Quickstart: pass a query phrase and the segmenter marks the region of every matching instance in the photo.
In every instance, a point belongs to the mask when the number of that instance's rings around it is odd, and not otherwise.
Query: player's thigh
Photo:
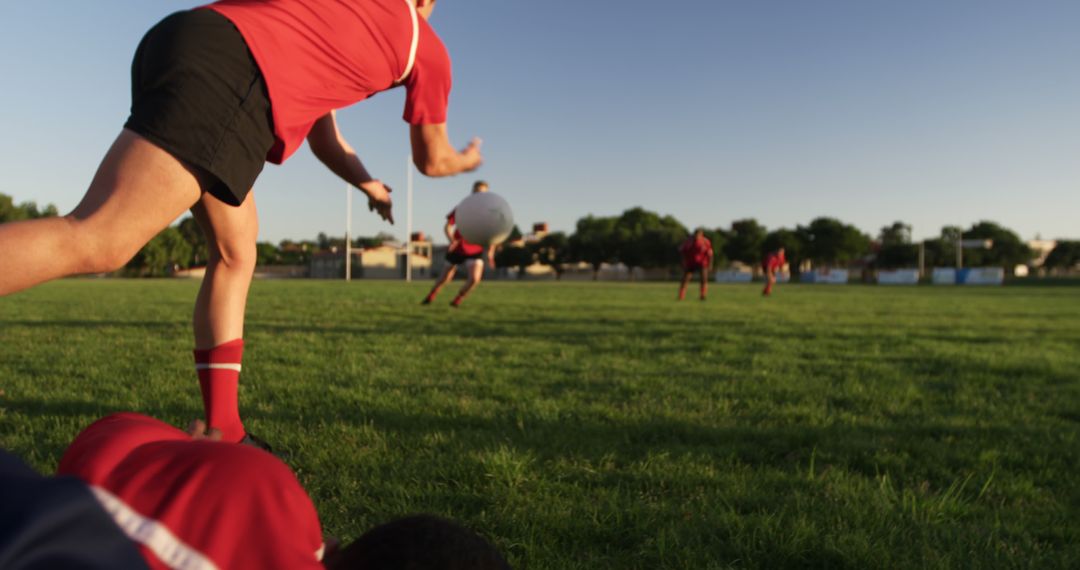
[[[254,263],[254,259],[258,232],[258,216],[253,192],[249,192],[243,202],[238,206],[233,206],[222,201],[209,192],[205,192],[200,199],[190,210],[203,231],[211,254],[216,254],[227,263]]]
[[[131,131],[124,129],[117,138],[103,160],[82,200],[67,217],[78,229],[83,238],[93,243],[97,237],[112,250],[135,252],[199,199],[203,182],[201,174],[164,150]]]
[[[484,267],[484,262],[478,259],[468,260],[466,265],[467,275],[470,281],[474,282],[478,282],[482,279]]]

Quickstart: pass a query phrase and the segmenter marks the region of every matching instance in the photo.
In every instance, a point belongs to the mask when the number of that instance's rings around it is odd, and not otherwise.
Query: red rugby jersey
[[[766,257],[764,261],[764,265],[767,270],[780,270],[787,263],[783,253],[775,252],[771,252]]]
[[[693,235],[684,242],[680,248],[680,252],[682,256],[684,265],[704,265],[708,264],[713,255],[713,251],[711,242],[707,237],[699,241]]]
[[[60,462],[57,474],[77,476],[88,484],[102,506],[137,545],[149,566],[155,569],[260,569],[269,568],[322,569],[323,540],[315,508],[289,468],[273,455],[247,445],[191,439],[185,432],[154,419],[131,412],[104,417],[84,430],[70,445]]]
[[[228,18],[240,31],[265,79],[271,104],[276,141],[267,158],[270,162],[281,164],[301,145],[315,121],[332,110],[343,108],[392,87],[405,71],[413,37],[412,17],[407,0],[221,0],[207,6]],[[423,18],[418,17],[419,34],[416,58],[411,72],[403,83],[406,88],[404,119],[412,125],[445,123],[452,80],[450,59],[443,43]]]
[[[466,256],[471,256],[483,253],[485,249],[484,246],[479,245],[468,242],[462,235],[456,224],[456,209],[447,215],[447,219],[449,223],[455,225],[454,229],[453,238],[457,244],[450,252],[459,253]]]

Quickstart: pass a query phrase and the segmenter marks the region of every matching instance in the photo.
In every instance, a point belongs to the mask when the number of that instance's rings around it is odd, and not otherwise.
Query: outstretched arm
[[[431,125],[411,125],[410,136],[414,163],[421,173],[430,177],[443,177],[474,170],[482,164],[482,156],[480,152],[481,140],[475,137],[464,150],[459,151],[451,145],[447,132],[446,123]]]
[[[389,194],[391,190],[369,174],[355,151],[342,136],[337,126],[335,113],[332,111],[316,121],[307,137],[310,148],[317,158],[333,172],[348,183],[358,188],[367,195],[369,202],[369,210],[376,211],[381,218],[393,224],[392,202]]]

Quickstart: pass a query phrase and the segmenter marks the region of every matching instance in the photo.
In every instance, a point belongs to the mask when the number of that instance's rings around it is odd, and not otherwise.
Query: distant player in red
[[[774,252],[768,253],[763,261],[762,266],[766,279],[766,284],[763,291],[763,296],[769,296],[776,281],[776,274],[783,269],[787,262],[785,258],[785,249],[782,247]]]
[[[421,304],[428,305],[433,302],[441,289],[454,278],[458,265],[463,265],[467,272],[466,282],[451,303],[451,307],[459,307],[463,301],[482,279],[483,275],[485,256],[491,268],[495,267],[493,246],[485,247],[467,242],[455,225],[456,209],[448,214],[444,231],[450,242],[446,257],[446,268]],[[483,181],[478,181],[473,184],[472,193],[488,192],[489,188],[487,183]]]
[[[484,539],[451,521],[426,514],[407,517],[374,528],[341,550],[332,539],[325,542],[313,504],[289,468],[276,457],[254,447],[223,442],[219,430],[206,431],[205,424],[196,421],[188,434],[150,417],[125,412],[103,418],[81,432],[63,455],[55,478],[42,478],[0,450],[0,563],[3,568],[136,568],[196,570],[295,569],[448,570],[452,569],[509,570],[501,555]]]
[[[700,272],[700,300],[706,301],[708,273],[711,269],[714,254],[711,242],[705,235],[704,230],[699,229],[679,247],[684,271],[679,290],[678,300],[683,300],[690,280],[695,272]]]

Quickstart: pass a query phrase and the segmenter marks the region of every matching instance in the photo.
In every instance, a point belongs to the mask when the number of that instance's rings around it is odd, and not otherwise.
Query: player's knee
[[[217,261],[230,269],[240,271],[254,271],[257,260],[257,249],[255,237],[245,238],[226,240],[221,240],[217,243],[216,252]]]

